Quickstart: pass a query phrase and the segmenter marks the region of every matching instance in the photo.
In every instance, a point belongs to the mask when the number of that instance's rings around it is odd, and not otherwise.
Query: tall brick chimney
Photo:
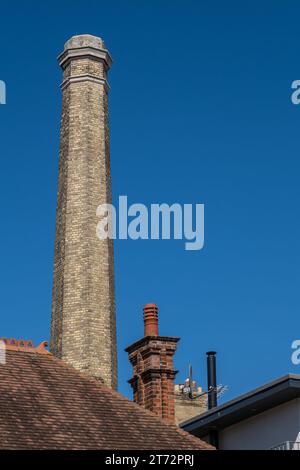
[[[112,388],[117,388],[117,355],[114,283],[113,243],[111,239],[101,240],[97,237],[96,230],[99,219],[95,213],[100,204],[111,203],[111,191],[108,110],[108,88],[107,75],[112,61],[102,39],[91,35],[81,35],[73,37],[67,41],[61,54],[58,59],[63,72],[62,93],[62,110],[59,173],[56,226],[51,336],[51,352],[77,368],[101,380]]]
[[[135,402],[156,414],[169,423],[175,423],[174,379],[177,372],[174,368],[173,359],[179,337],[172,337],[160,336],[158,330],[158,307],[154,304],[147,304],[144,308],[144,337],[125,349],[129,355],[129,359],[133,367],[133,377],[129,381],[133,389],[133,398]]]

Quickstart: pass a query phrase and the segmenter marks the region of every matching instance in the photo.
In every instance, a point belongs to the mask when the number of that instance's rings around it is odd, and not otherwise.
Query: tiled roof
[[[96,380],[75,370],[62,361],[48,354],[41,354],[36,347],[34,350],[11,349],[6,350],[6,364],[0,364],[0,449],[131,449],[146,449],[155,450],[163,449],[194,450],[211,448],[208,444],[172,425],[167,424],[157,417]]]

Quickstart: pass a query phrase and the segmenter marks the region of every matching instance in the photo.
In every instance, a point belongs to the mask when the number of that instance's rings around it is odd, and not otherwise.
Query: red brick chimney
[[[169,423],[175,423],[174,379],[177,372],[174,368],[173,363],[173,356],[176,350],[176,345],[179,339],[178,337],[171,337],[159,336],[158,329],[158,309],[156,304],[147,304],[144,308],[144,337],[125,349],[129,355],[129,359],[133,367],[133,377],[129,381],[133,389],[133,398],[135,402],[143,406],[147,409],[153,412]]]

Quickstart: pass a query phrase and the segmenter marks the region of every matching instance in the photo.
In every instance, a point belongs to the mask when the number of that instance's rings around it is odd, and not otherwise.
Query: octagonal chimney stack
[[[97,236],[96,230],[99,219],[96,212],[99,205],[111,203],[110,151],[109,146],[108,101],[108,87],[107,77],[112,61],[102,39],[88,34],[71,37],[65,44],[63,52],[59,55],[58,60],[63,72],[62,91],[62,109],[56,227],[51,334],[51,352],[76,368],[102,381],[110,387],[117,388],[117,355],[114,280],[113,241],[110,239],[100,240]]]

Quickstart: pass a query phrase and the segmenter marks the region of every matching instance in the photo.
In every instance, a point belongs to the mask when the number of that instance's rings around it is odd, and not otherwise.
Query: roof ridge
[[[4,343],[4,346],[5,350],[11,351],[31,353],[35,353],[49,355],[53,355],[45,348],[49,346],[47,341],[42,341],[36,348],[31,340],[22,340],[24,339],[17,340],[14,338],[8,338],[2,337],[0,338],[0,342]]]

